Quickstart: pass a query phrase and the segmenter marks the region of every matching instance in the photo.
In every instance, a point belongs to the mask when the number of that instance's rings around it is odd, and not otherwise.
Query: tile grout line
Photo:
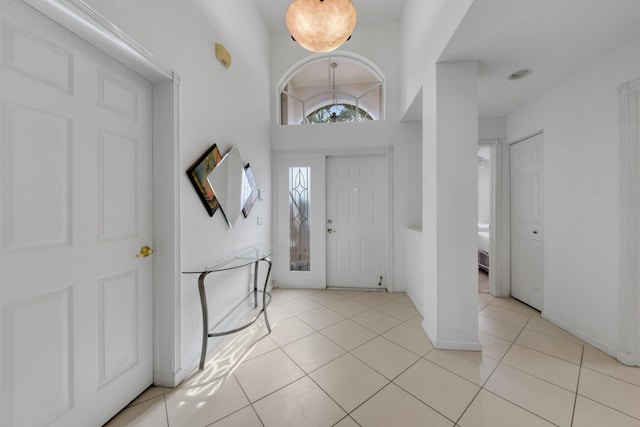
[[[495,393],[490,390],[484,388],[481,390],[483,390],[499,399],[503,400],[519,408],[528,413],[533,415],[538,418],[552,425],[557,426],[555,423],[545,418],[539,414],[532,411],[532,410],[528,409],[501,396]]]
[[[278,349],[284,353],[286,357],[300,369],[304,374],[303,376],[277,389],[268,394],[253,402],[247,396],[247,400],[249,401],[252,408],[258,417],[258,418],[264,427],[264,424],[259,416],[253,407],[254,403],[264,399],[269,396],[298,381],[306,377],[310,380],[332,401],[343,411],[346,415],[337,422],[339,422],[345,418],[350,416],[350,412],[347,412],[339,403],[335,401],[333,397],[318,384],[293,358],[281,347],[284,347],[272,340],[276,345]],[[350,354],[350,351],[349,351],[333,341],[328,337],[322,334],[320,330],[316,330],[313,326],[307,324],[303,319],[299,318],[299,315],[304,314],[314,310],[310,310],[302,313],[294,314],[292,313],[295,318],[300,321],[312,328],[314,331],[312,334],[306,335],[288,343],[285,346],[299,341],[303,339],[316,333],[320,333],[324,337],[334,344],[336,345],[344,351],[345,351],[345,354]],[[311,371],[314,372],[318,370],[339,358],[344,356],[344,354],[340,356]],[[322,304],[322,308],[327,306]],[[351,319],[347,317],[345,320]],[[382,388],[386,387],[388,384],[382,387]],[[373,394],[377,394],[380,390]],[[275,349],[270,352],[277,350]],[[348,297],[344,299],[349,299]],[[330,324],[327,328],[331,326]],[[365,343],[361,344],[364,345]]]
[[[640,389],[640,385],[637,384],[618,377],[614,376],[602,371],[584,366],[584,369],[607,377],[614,380],[619,381],[632,386]],[[620,364],[622,363],[615,359],[613,360]],[[606,355],[610,358],[612,356]],[[622,365],[625,366],[627,365]],[[632,366],[627,366],[630,367]]]
[[[576,388],[576,403],[578,396],[596,403],[614,411],[621,414],[631,418],[635,420],[640,420],[640,419],[632,415],[615,408],[604,403],[586,396],[579,394],[579,385],[580,375],[578,379],[578,384]],[[633,383],[631,383],[621,379],[596,370],[594,370],[582,365],[584,361],[584,354],[586,346],[583,346],[583,355],[581,363],[580,376],[583,369],[594,372],[615,380],[640,388],[640,387]],[[574,414],[575,412],[575,404],[574,406]]]
[[[527,330],[527,326],[532,320],[535,313],[531,313],[523,326],[514,325],[520,327],[519,331],[493,369],[456,421],[454,421],[395,383],[397,379],[423,359],[438,366],[462,379],[475,385],[477,384],[446,368],[425,358],[435,349],[433,347],[423,355],[417,354],[401,345],[400,345],[382,335],[407,323],[419,314],[408,319],[403,320],[384,312],[378,310],[378,307],[396,301],[402,297],[398,297],[384,302],[373,307],[367,305],[367,310],[347,317],[331,308],[326,304],[319,303],[311,298],[311,300],[322,306],[315,309],[308,310],[297,314],[291,313],[292,317],[313,329],[312,333],[301,337],[282,346],[274,341],[276,348],[262,354],[267,354],[278,349],[282,351],[291,362],[300,369],[304,376],[300,377],[256,400],[256,402],[251,402],[244,389],[236,377],[235,378],[242,390],[249,404],[215,421],[210,425],[214,424],[250,406],[260,422],[264,427],[264,423],[255,409],[254,404],[306,377],[310,379],[323,393],[343,411],[347,414],[339,420],[333,425],[338,424],[348,418],[359,424],[351,415],[359,408],[368,402],[375,396],[392,384],[428,407],[448,420],[453,421],[455,426],[458,426],[460,421],[473,403],[478,397],[481,391],[485,390],[489,393],[520,408],[541,419],[548,421],[540,415],[524,408],[486,389],[485,386],[494,374],[498,367],[503,364],[538,379],[546,382],[562,389],[567,390],[563,387],[557,385],[505,363],[504,360],[506,356],[513,348],[520,336]],[[382,376],[387,382],[379,389],[355,408],[351,411],[347,411],[309,375],[345,355],[344,354],[349,354],[363,364]],[[310,312],[322,308],[326,308],[344,317],[344,320],[349,320],[373,333],[373,337],[350,350],[344,348],[327,336],[322,333],[322,330],[326,329],[340,322],[340,321],[321,329],[317,329],[310,324],[306,322],[300,316]],[[380,337],[414,355],[418,355],[418,359],[407,367],[392,379],[390,379],[355,355],[353,351]],[[283,348],[288,345],[297,342],[315,334],[317,333],[342,349],[345,353],[333,359],[307,373]],[[401,322],[380,333],[379,333],[353,320],[353,317],[372,310],[390,317]],[[582,343],[582,350],[574,401],[571,423],[573,424],[577,402],[578,391],[585,353],[585,345]],[[524,345],[522,346],[526,348],[568,363],[573,363],[559,357],[538,350]],[[167,424],[169,426],[168,408],[165,390],[162,394],[165,407],[165,413]],[[573,342],[559,337],[542,332],[531,330],[546,336],[568,342]],[[332,304],[342,301],[350,300],[363,304],[352,298],[358,295],[354,295],[329,303]],[[495,307],[505,310],[509,310],[515,313],[526,314],[515,310],[495,305]],[[599,371],[594,371],[611,378],[626,382],[610,375]],[[310,294],[291,299],[290,301],[302,298],[308,298]],[[490,319],[506,323],[504,320],[492,318],[486,315]],[[505,339],[489,333],[483,332],[486,334],[504,340]],[[614,408],[610,408],[620,413],[635,418]],[[278,303],[276,306],[281,306],[285,309],[287,308]],[[604,406],[608,406],[596,401],[594,401]],[[485,308],[490,305],[495,299],[491,303],[487,304]],[[490,360],[496,360],[494,359],[487,356]]]
[[[632,419],[635,421],[640,421],[640,418],[634,416],[615,408],[603,403],[583,395],[579,394],[576,395],[578,395],[582,398],[588,400],[597,404],[605,407],[613,411]],[[589,368],[584,368],[587,369]]]
[[[409,391],[404,388],[399,384],[395,383],[395,380],[403,374],[422,360],[426,362],[431,363],[439,367],[440,366],[424,358],[436,348],[434,347],[428,351],[425,355],[421,357],[415,362],[408,367],[391,381],[391,383],[426,406],[446,419],[453,422],[455,426],[457,423],[447,416],[418,397]],[[461,378],[458,374],[454,374]],[[440,367],[444,370],[445,368]],[[469,380],[462,378],[467,381]]]
[[[167,425],[167,427],[171,427],[170,424],[170,422],[168,414],[168,407],[166,397],[166,395],[164,391],[162,396],[164,403],[165,414]]]
[[[583,347],[581,355],[580,365],[578,375],[578,379],[576,385],[576,389],[574,397],[574,401],[571,420],[571,426],[573,426],[575,417],[575,414],[577,403],[578,392],[580,384],[580,379],[582,371],[582,366],[584,359],[584,344]]]
[[[543,381],[554,386],[570,392],[571,390],[553,383],[545,379],[538,376],[525,371],[519,368],[504,362],[504,359],[508,353],[513,347],[515,345],[522,345],[515,342],[518,341],[517,340],[526,328],[526,324],[522,328],[505,353],[492,373],[485,382],[482,387],[484,387],[497,368],[503,363],[507,366],[539,380]],[[572,363],[565,360],[531,348],[526,346],[522,346],[529,349],[556,359],[569,363]],[[581,367],[582,361],[580,365],[573,363],[571,364]],[[531,316],[527,323],[531,320]],[[583,353],[584,351],[584,344],[583,346]]]
[[[377,310],[376,307],[386,304],[384,303],[378,305],[375,307],[368,307],[367,305],[368,309],[361,312],[348,317],[343,315],[345,317],[345,320],[350,320],[356,324],[375,334],[373,338],[362,343],[356,347],[350,350],[346,349],[335,342],[329,337],[321,333],[321,331],[333,325],[326,326],[328,327],[321,330],[317,330],[313,333],[320,333],[324,337],[342,349],[345,353],[337,358],[332,360],[317,368],[312,371],[311,373],[316,371],[343,356],[349,354],[357,360],[365,365],[384,378],[387,382],[387,383],[353,409],[354,410],[348,411],[346,410],[319,384],[301,367],[276,343],[281,350],[285,353],[290,360],[304,372],[306,377],[307,377],[323,391],[334,403],[346,413],[346,416],[339,420],[338,423],[348,417],[352,419],[356,424],[361,425],[350,415],[355,411],[391,384],[393,384],[397,387],[406,392],[413,397],[441,415],[444,416],[430,406],[426,404],[416,397],[409,393],[401,387],[394,383],[392,378],[390,381],[386,376],[382,374],[352,353],[355,350],[363,346],[379,337],[381,337],[399,347],[404,349],[404,347],[398,345],[389,340],[382,336],[382,335],[390,330],[403,324],[410,319],[404,321],[393,316],[389,316],[395,319],[400,321],[400,323],[388,329],[381,333],[376,332],[357,322],[351,318],[365,312],[375,310],[380,313],[385,314]],[[393,379],[397,378],[421,360],[423,356],[417,355],[418,359],[399,374]],[[305,313],[301,313],[293,315],[297,318],[304,323],[304,320],[299,318],[298,316]],[[292,343],[300,340],[305,337],[299,339],[292,342]],[[405,349],[413,354],[416,354],[409,350]],[[325,307],[330,308],[325,305],[322,306]],[[352,299],[350,298],[344,298],[347,299]],[[341,315],[343,314],[339,313],[337,313]]]
[[[497,394],[486,388],[485,387],[488,382],[500,365],[504,363],[504,359],[513,346],[516,345],[516,341],[524,331],[527,325],[533,316],[534,314],[532,313],[527,321],[513,341],[496,366],[493,372],[488,377],[486,381],[482,385],[481,389],[517,407],[551,424],[556,425],[553,422],[541,416],[541,415],[521,406],[520,405]],[[554,384],[550,382],[505,363],[505,365],[513,369],[517,370],[547,383],[568,391],[568,390]]]
[[[454,421],[454,425],[457,426],[459,425],[460,421],[464,415],[468,410],[483,389],[482,385],[477,392],[462,412],[456,421]],[[497,364],[496,367],[497,369]]]
[[[518,334],[511,343],[509,347],[490,375],[489,375],[485,381],[480,387],[478,391],[474,397],[469,403],[458,419],[457,421],[452,420],[428,404],[424,402],[420,399],[394,382],[398,378],[404,373],[416,364],[421,360],[424,360],[428,362],[433,363],[437,366],[470,383],[476,385],[475,383],[471,382],[457,373],[456,373],[433,362],[429,361],[426,357],[429,353],[435,349],[435,348],[430,349],[429,351],[422,356],[418,355],[419,358],[413,363],[392,379],[388,383],[375,393],[364,401],[359,405],[352,411],[346,414],[350,417],[352,413],[371,399],[381,391],[387,387],[391,384],[393,384],[417,400],[431,409],[445,418],[451,421],[456,425],[464,414],[468,408],[473,402],[478,395],[479,395],[480,391],[484,389],[484,385],[489,379],[493,373],[502,362],[506,354],[511,348],[517,339],[524,330],[526,325],[529,321],[531,319],[532,313],[530,313],[526,323],[522,326],[516,325],[514,326],[519,326],[520,330]],[[389,379],[374,368],[369,365],[365,362],[360,360],[356,355],[351,353],[358,348],[359,348],[377,338],[380,337],[404,349],[404,347],[394,343],[390,340],[386,339],[383,334],[394,328],[399,326],[405,323],[412,318],[403,320],[377,310],[377,307],[387,303],[383,303],[375,306],[376,307],[369,307],[369,309],[364,311],[365,312],[375,310],[380,313],[385,314],[399,321],[402,322],[381,333],[374,331],[359,323],[351,319],[355,316],[362,313],[354,314],[353,316],[347,317],[345,316],[347,320],[350,320],[370,331],[376,334],[373,338],[363,343],[351,350],[347,350],[340,346],[344,350],[348,352],[345,354],[350,354],[358,360],[363,363],[367,366],[372,369],[377,373],[381,375],[386,379]],[[337,345],[339,345],[323,334],[321,334]],[[327,395],[329,394],[323,389],[320,385],[316,383]],[[413,354],[415,354],[411,350],[405,349]],[[312,379],[307,373],[306,375],[313,381],[313,377]],[[293,315],[296,317],[303,313]],[[492,319],[495,320],[501,321],[503,320],[497,319]],[[319,330],[315,332],[322,333]],[[524,314],[525,313],[517,312],[520,314]],[[337,405],[344,410],[339,404]],[[533,414],[540,418],[537,414]],[[304,320],[300,319],[299,320],[304,322]],[[323,306],[328,308],[325,304]],[[332,400],[334,399],[330,396],[329,396]],[[331,363],[330,361],[326,364]],[[346,299],[351,299],[350,297]],[[508,321],[504,323],[509,323]],[[337,404],[337,402],[333,401]],[[501,307],[495,306],[501,308]]]
[[[290,360],[304,372],[306,377],[314,383],[320,390],[346,414],[345,417],[341,418],[336,424],[348,417],[352,419],[351,414],[354,411],[359,407],[363,405],[363,404],[374,396],[391,383],[390,381],[378,390],[371,396],[351,411],[348,411],[343,407],[318,383],[315,380],[310,374],[317,371],[323,367],[344,356],[348,354],[355,358],[362,363],[364,363],[358,358],[354,355],[352,355],[350,351],[344,348],[337,343],[336,343],[330,338],[325,335],[321,333],[321,330],[317,330],[313,333],[320,333],[324,337],[344,351],[345,353],[334,359],[330,361],[308,373],[290,356],[276,343],[283,352]],[[350,320],[350,317],[345,317],[345,320]],[[292,342],[297,342],[305,337],[299,339]],[[371,340],[361,344],[362,346]],[[378,335],[371,339],[376,339]],[[388,379],[384,375],[383,378]],[[300,320],[304,322],[301,318]],[[309,326],[313,328],[310,324]],[[330,324],[327,328],[331,326]],[[296,317],[299,315],[295,315]],[[357,348],[361,346],[355,347]],[[358,425],[360,424],[356,422]],[[369,365],[364,364],[367,366]],[[373,370],[376,372],[378,371]],[[303,314],[305,313],[300,313]],[[358,322],[353,322],[356,323]],[[290,344],[292,343],[287,343]],[[300,379],[296,380],[297,381]]]
[[[251,406],[252,410],[256,413],[256,415],[263,426],[264,426],[264,424],[257,413],[253,407],[253,405],[244,388],[240,382],[235,374],[235,372],[230,373],[232,374],[235,380],[240,388],[246,399],[249,404],[246,406],[224,417],[217,420],[212,423],[213,424],[247,407],[247,406]],[[230,378],[228,377],[224,380],[226,381]]]

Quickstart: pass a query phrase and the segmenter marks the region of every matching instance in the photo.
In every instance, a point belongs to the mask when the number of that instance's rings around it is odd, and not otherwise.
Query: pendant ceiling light
[[[328,52],[337,48],[350,38],[357,21],[357,14],[351,0],[294,0],[288,8],[286,16],[286,24],[294,40],[307,50],[314,52]]]

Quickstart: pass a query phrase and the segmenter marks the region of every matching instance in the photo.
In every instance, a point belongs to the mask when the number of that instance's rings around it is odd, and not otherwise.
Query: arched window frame
[[[342,95],[343,97],[338,99],[338,102],[350,104],[362,109],[368,113],[376,120],[384,120],[386,108],[386,77],[378,67],[372,62],[363,56],[350,52],[339,51],[335,52],[311,55],[297,62],[287,70],[279,81],[277,86],[275,99],[276,103],[276,119],[279,125],[282,123],[282,111],[281,96],[283,92],[288,96],[303,104],[303,120],[310,113],[323,106],[328,105],[326,101],[319,101],[314,104],[309,104],[309,107],[304,106],[305,101],[298,98],[291,94],[286,93],[284,89],[291,79],[300,69],[313,62],[328,58],[346,58],[359,63],[366,67],[378,78],[379,82],[374,84],[358,97],[343,91],[337,91],[336,95]],[[358,104],[357,99],[362,98],[371,91],[381,86],[380,113],[378,114],[373,113],[366,105]],[[356,103],[350,100],[356,98]]]

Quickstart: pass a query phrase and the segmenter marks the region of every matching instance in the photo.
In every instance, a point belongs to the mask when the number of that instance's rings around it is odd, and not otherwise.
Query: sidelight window
[[[289,221],[290,235],[290,271],[310,271],[310,227],[309,223],[310,201],[310,188],[309,184],[310,172],[310,167],[289,167],[289,199],[290,217]]]

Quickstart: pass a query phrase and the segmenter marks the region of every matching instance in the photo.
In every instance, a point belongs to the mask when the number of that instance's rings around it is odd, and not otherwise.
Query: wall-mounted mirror
[[[246,178],[243,162],[235,144],[210,173],[207,178],[219,202],[227,223],[231,227],[234,225],[242,210],[245,204],[247,193],[244,189]]]

